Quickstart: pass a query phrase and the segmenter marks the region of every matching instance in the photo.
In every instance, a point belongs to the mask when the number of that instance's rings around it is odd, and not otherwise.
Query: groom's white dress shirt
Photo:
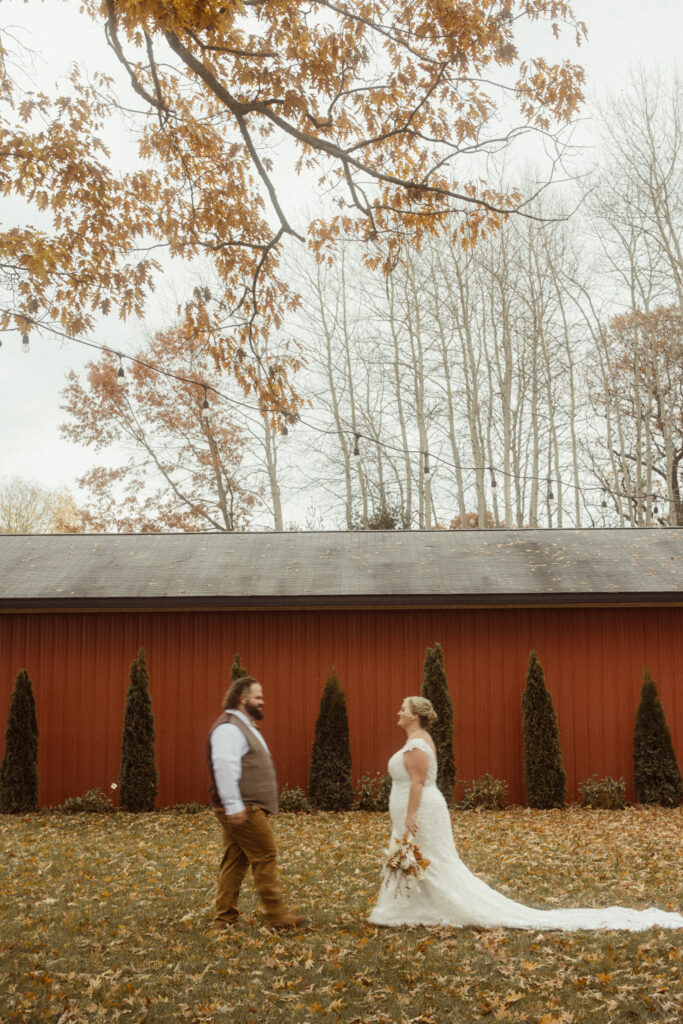
[[[216,727],[211,736],[211,753],[216,787],[226,814],[230,815],[239,813],[245,809],[239,787],[242,771],[242,759],[249,749],[248,741],[239,728],[232,723],[225,723]],[[230,714],[240,718],[259,740],[269,754],[269,750],[263,737],[247,714],[233,709],[227,709]]]

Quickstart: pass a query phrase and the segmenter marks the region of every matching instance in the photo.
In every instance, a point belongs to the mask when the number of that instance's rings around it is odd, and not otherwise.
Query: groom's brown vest
[[[222,807],[216,784],[211,753],[211,736],[217,727],[226,723],[232,723],[241,731],[249,745],[249,749],[242,758],[242,772],[239,787],[243,802],[247,804],[255,804],[271,814],[277,814],[279,809],[278,786],[273,760],[263,744],[254,737],[252,730],[243,723],[238,716],[232,715],[230,711],[224,711],[211,728],[207,743],[207,761],[211,784],[209,791],[212,805],[218,808]]]

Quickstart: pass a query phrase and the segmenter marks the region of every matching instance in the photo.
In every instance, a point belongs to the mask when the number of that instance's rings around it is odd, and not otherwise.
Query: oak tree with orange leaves
[[[111,78],[100,72],[89,81],[76,66],[67,94],[21,93],[8,75],[6,40],[0,94],[0,187],[4,194],[17,194],[48,216],[50,222],[0,233],[3,298],[0,325],[26,331],[49,329],[71,336],[92,330],[99,315],[118,310],[122,316],[141,313],[158,269],[154,256],[158,246],[189,262],[201,256],[210,263],[213,282],[209,293],[191,294],[182,304],[182,336],[208,345],[217,362],[274,414],[296,410],[300,401],[288,376],[294,356],[282,347],[263,357],[259,343],[279,330],[298,301],[296,289],[282,274],[282,259],[288,239],[307,243],[321,259],[332,259],[338,238],[356,235],[366,242],[368,264],[390,271],[405,245],[419,245],[424,235],[454,228],[458,242],[469,244],[513,212],[524,214],[523,196],[490,188],[470,158],[500,150],[526,130],[549,134],[572,117],[582,97],[583,71],[573,63],[520,58],[517,39],[525,23],[544,22],[556,37],[566,27],[578,44],[586,31],[565,0],[309,0],[83,0],[83,15],[101,24],[130,84],[130,95],[117,95]],[[138,138],[139,165],[130,173],[119,173],[104,143],[108,116],[123,107]],[[332,200],[307,222],[291,200],[296,173],[307,193],[314,184]]]
[[[196,380],[208,379],[215,366],[207,347],[195,346],[181,328],[158,333],[136,361],[128,361],[121,377],[117,356],[107,352],[88,366],[83,380],[73,371],[69,374],[62,407],[70,417],[61,429],[64,436],[77,443],[110,452],[109,465],[92,467],[78,482],[89,496],[81,510],[84,529],[97,532],[217,531],[230,532],[246,528],[261,498],[258,484],[251,486],[242,465],[245,432],[239,423],[239,412],[197,385]],[[163,362],[166,372],[161,375],[152,368]]]

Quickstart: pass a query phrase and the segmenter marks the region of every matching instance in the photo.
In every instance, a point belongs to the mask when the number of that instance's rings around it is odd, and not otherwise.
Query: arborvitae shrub
[[[528,805],[533,808],[544,809],[564,806],[566,795],[566,777],[560,744],[557,720],[551,696],[546,687],[543,670],[535,652],[531,650],[525,688],[522,702],[523,716],[525,785]]]
[[[429,728],[436,749],[438,766],[437,775],[437,785],[449,806],[452,802],[456,776],[453,746],[453,706],[449,691],[443,653],[440,643],[436,642],[434,648],[427,648],[424,661],[422,695],[431,701],[438,718]]]
[[[132,812],[153,811],[157,794],[158,774],[155,762],[155,731],[144,650],[141,648],[130,669],[130,682],[125,707],[121,754],[120,789],[119,803],[122,810]]]
[[[321,699],[319,714],[316,722],[310,769],[309,798],[311,805],[318,809],[332,811],[350,810],[354,801],[354,796],[351,773],[351,761],[348,720],[345,697],[333,667],[328,675]]]
[[[675,807],[683,803],[683,785],[670,734],[656,686],[646,668],[643,673],[643,680],[640,702],[637,713],[634,731],[634,783],[637,799],[642,803]]]
[[[22,669],[17,676],[10,703],[5,736],[5,751],[0,767],[0,813],[18,813],[35,811],[38,807],[39,779],[37,769],[38,745],[38,730],[34,697],[31,680],[26,670]]]
[[[248,677],[248,671],[242,666],[241,662],[240,653],[235,653],[231,668],[230,679],[231,684],[238,679]]]

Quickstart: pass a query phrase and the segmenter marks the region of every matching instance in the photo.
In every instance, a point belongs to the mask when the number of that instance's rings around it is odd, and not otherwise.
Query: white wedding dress
[[[369,917],[371,923],[384,926],[412,925],[466,927],[573,930],[586,929],[617,929],[639,931],[658,926],[664,928],[683,928],[683,915],[654,908],[641,911],[615,906],[603,909],[535,909],[513,901],[490,887],[470,872],[460,859],[455,847],[449,811],[436,782],[437,766],[431,747],[425,740],[417,737],[408,741],[390,760],[388,766],[392,781],[390,801],[392,836],[400,840],[404,833],[410,781],[403,756],[406,751],[416,749],[425,751],[429,759],[429,768],[418,812],[418,830],[415,841],[430,864],[419,878],[410,877],[397,886],[395,876],[382,883],[376,903]]]

